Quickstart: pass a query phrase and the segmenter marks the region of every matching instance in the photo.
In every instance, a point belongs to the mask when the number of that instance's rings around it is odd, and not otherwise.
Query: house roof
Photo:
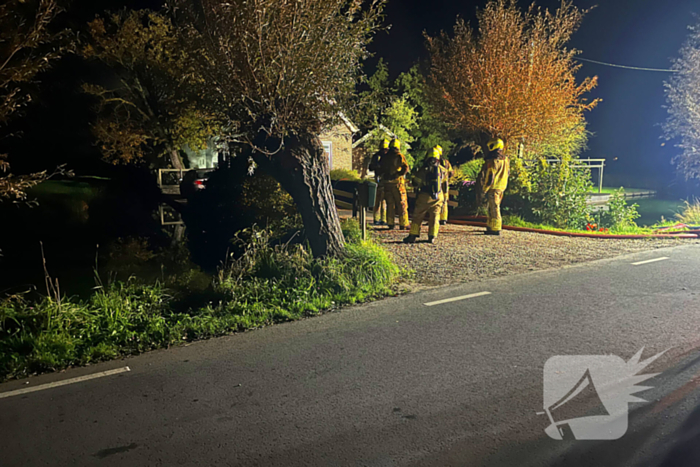
[[[360,131],[358,127],[357,127],[341,112],[337,113],[343,122],[353,134],[354,134]]]

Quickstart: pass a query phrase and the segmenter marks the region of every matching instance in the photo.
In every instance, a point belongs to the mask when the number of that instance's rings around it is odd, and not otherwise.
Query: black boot
[[[408,244],[412,244],[416,242],[417,236],[410,234],[402,240],[404,241],[403,242]]]
[[[440,220],[439,224],[442,226],[446,225],[447,223],[447,221],[445,220]]]
[[[435,244],[436,242],[436,237],[432,236],[429,236],[427,242],[431,244]]]
[[[500,235],[500,231],[498,231],[487,229],[485,233],[485,235],[499,236]]]

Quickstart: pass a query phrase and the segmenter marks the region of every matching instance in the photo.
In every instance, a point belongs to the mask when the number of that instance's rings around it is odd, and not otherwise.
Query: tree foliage
[[[377,127],[380,118],[386,109],[391,104],[392,98],[392,89],[387,62],[380,58],[373,74],[368,77],[361,75],[358,80],[358,90],[349,114],[352,120],[364,133]]]
[[[482,149],[490,137],[500,137],[506,141],[508,151],[512,154],[520,143],[525,143],[530,153],[538,154],[544,146],[555,146],[576,140],[585,131],[584,112],[595,107],[599,100],[589,101],[583,96],[597,85],[597,78],[587,78],[578,84],[575,75],[580,66],[575,63],[576,50],[566,48],[567,43],[580,24],[586,12],[578,9],[568,0],[563,1],[560,8],[554,13],[531,6],[527,12],[520,11],[515,0],[490,0],[478,14],[478,30],[474,30],[462,20],[458,19],[452,35],[443,32],[437,37],[426,37],[431,57],[430,80],[436,109],[450,127],[473,139]]]
[[[362,145],[367,149],[367,158],[369,158],[382,140],[388,136],[380,124],[399,137],[401,141],[409,144],[402,150],[412,168],[417,161],[422,159],[427,151],[439,143],[448,155],[455,146],[448,133],[447,127],[434,113],[426,97],[426,84],[424,76],[420,73],[418,65],[413,66],[408,72],[402,72],[394,82],[389,79],[388,64],[381,58],[374,74],[362,82],[359,87],[364,89],[357,92],[357,103],[353,108],[353,120],[366,132],[371,134]]]
[[[8,0],[0,4],[0,128],[6,126],[10,120],[18,115],[23,107],[31,101],[31,93],[28,88],[34,83],[38,74],[44,71],[71,46],[66,32],[52,32],[49,27],[54,18],[62,11],[55,0]],[[40,173],[24,176],[13,176],[9,171],[6,155],[0,155],[0,200],[5,199],[21,200],[26,197],[25,190],[46,178],[46,173]]]
[[[153,165],[164,166],[163,157],[175,168],[182,168],[179,152],[186,143],[194,149],[206,147],[207,138],[217,133],[219,124],[217,116],[195,102],[206,97],[196,92],[202,90],[201,79],[186,54],[180,48],[173,26],[168,18],[148,10],[124,11],[93,20],[89,25],[89,39],[81,51],[83,58],[100,61],[113,72],[101,84],[85,84],[84,91],[97,98],[97,118],[92,130],[105,159],[115,164],[147,162]]]
[[[414,158],[411,154],[413,152],[411,148],[415,140],[414,133],[418,128],[418,114],[415,109],[409,102],[406,96],[394,98],[391,103],[384,111],[381,120],[382,124],[390,130],[402,142],[402,147],[401,151],[405,155],[410,166],[413,166]]]
[[[234,125],[243,139],[250,142],[262,132],[272,137],[281,137],[296,133],[317,133],[329,122],[335,120],[338,111],[347,107],[360,72],[360,62],[367,54],[366,48],[381,21],[384,0],[265,0],[236,1],[212,0],[174,0],[173,12],[177,22],[184,30],[184,47],[192,51],[191,56],[196,57],[208,90],[213,95],[219,109],[225,109],[230,124]]]
[[[677,146],[682,152],[674,159],[679,171],[683,173],[687,179],[700,178],[700,24],[690,28],[690,34],[687,41],[680,51],[679,57],[673,61],[673,68],[677,73],[665,84],[667,101],[668,118],[664,127],[666,140],[679,139]]]
[[[363,139],[362,146],[365,152],[364,169],[368,168],[371,158],[384,139],[391,139],[395,136],[401,143],[401,152],[406,157],[409,167],[413,167],[415,162],[413,146],[415,139],[414,135],[418,128],[418,121],[419,115],[416,110],[409,102],[407,96],[399,97],[390,95],[391,99],[380,115],[375,116],[373,124]]]
[[[418,160],[423,157],[427,151],[437,145],[442,145],[446,157],[455,149],[456,145],[453,141],[453,137],[450,133],[448,127],[442,120],[435,110],[429,99],[428,86],[425,76],[421,72],[418,65],[414,65],[409,71],[400,74],[394,84],[396,93],[405,97],[410,105],[414,107],[417,114],[417,125],[411,132],[414,142],[412,149]]]

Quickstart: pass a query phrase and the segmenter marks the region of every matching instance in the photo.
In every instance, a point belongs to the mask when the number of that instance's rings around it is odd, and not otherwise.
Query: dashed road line
[[[669,257],[663,257],[659,258],[643,261],[632,263],[633,266],[638,266],[653,263],[662,261],[670,259]]]
[[[127,367],[120,368],[92,374],[56,382],[44,384],[39,386],[0,393],[0,399],[34,392],[58,387],[87,381],[98,378],[129,372],[131,368]]]
[[[425,303],[424,305],[429,307],[443,304],[455,302],[483,296],[491,295],[491,292],[479,292],[481,293],[476,293],[468,295],[457,297],[441,300],[433,302]]]

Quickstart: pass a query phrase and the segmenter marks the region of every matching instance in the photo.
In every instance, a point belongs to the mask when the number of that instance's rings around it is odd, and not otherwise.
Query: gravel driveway
[[[401,243],[408,231],[389,231],[381,227],[373,231],[374,238],[394,255],[399,266],[416,271],[411,281],[417,286],[434,286],[465,282],[538,270],[549,269],[631,253],[691,243],[700,244],[700,240],[669,239],[616,240],[608,239],[573,238],[509,231],[503,231],[500,237],[487,236],[483,234],[484,228],[465,226],[450,225],[441,227],[436,245],[424,243],[427,238],[425,225],[419,243],[411,245]]]

